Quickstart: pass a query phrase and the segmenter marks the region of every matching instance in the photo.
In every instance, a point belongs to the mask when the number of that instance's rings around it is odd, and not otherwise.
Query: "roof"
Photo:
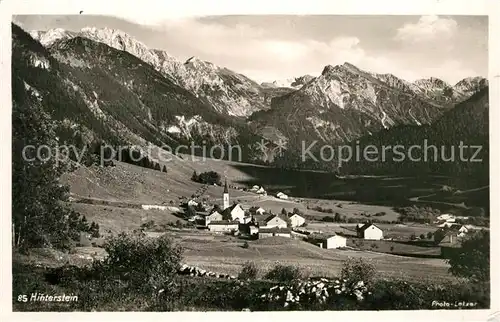
[[[444,237],[443,237],[438,245],[438,246],[442,247],[446,247],[457,248],[461,247],[462,243],[462,239],[456,235],[456,232],[451,232],[451,231],[447,233],[446,233]],[[452,241],[450,243],[449,239],[450,235],[452,237]]]
[[[221,220],[223,221],[212,221],[207,225],[239,225],[239,222],[235,221]]]
[[[286,222],[287,220],[287,218],[283,218],[283,216],[279,214],[274,214],[270,215],[264,219],[265,224],[266,223],[273,219],[273,218],[277,217]]]
[[[259,233],[291,233],[292,230],[289,228],[277,228],[279,227],[265,228],[265,227],[259,229]]]
[[[290,218],[296,216],[303,218],[304,218],[304,217],[296,213],[295,213],[291,215]]]
[[[312,234],[308,236],[309,241],[310,240],[314,240],[318,241],[322,240],[326,240],[330,238],[338,236],[343,238],[347,238],[343,236],[335,233],[331,234],[323,234],[315,233],[317,234]]]
[[[216,210],[212,212],[207,215],[206,217],[214,216],[215,214],[215,216],[219,215],[222,216],[222,214]]]
[[[243,211],[243,209],[240,204],[236,203],[232,205],[222,211],[222,214],[227,214],[225,215],[230,214],[238,205]]]
[[[371,226],[372,226],[372,225],[381,230],[383,230],[379,228],[379,227],[372,223],[366,223],[358,229],[361,231],[364,231]]]

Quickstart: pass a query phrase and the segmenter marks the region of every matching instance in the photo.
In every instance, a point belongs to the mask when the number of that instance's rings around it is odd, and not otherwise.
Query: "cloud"
[[[226,67],[260,82],[291,78],[307,74],[318,76],[326,65],[335,65],[349,62],[365,70],[378,73],[390,73],[410,81],[430,76],[439,77],[446,81],[453,83],[464,77],[478,74],[474,70],[465,67],[461,60],[449,60],[449,55],[443,53],[441,57],[434,53],[443,51],[443,47],[435,46],[443,43],[443,37],[450,37],[456,30],[456,22],[451,19],[445,19],[431,16],[422,18],[415,24],[406,24],[398,30],[398,36],[402,39],[414,41],[428,41],[431,45],[418,47],[425,50],[417,53],[411,45],[407,43],[406,52],[400,48],[387,49],[380,52],[373,52],[364,48],[361,40],[357,37],[349,35],[338,36],[325,40],[294,38],[285,39],[264,28],[242,24],[228,26],[217,22],[191,18],[165,21],[161,26],[163,34],[168,35],[164,49],[184,46],[184,51],[220,66]],[[439,37],[432,41],[431,37]],[[178,57],[182,59],[189,57]]]
[[[417,23],[407,23],[397,30],[396,36],[395,38],[400,41],[410,43],[419,43],[440,40],[446,40],[452,38],[456,33],[458,29],[458,24],[454,19],[448,18],[441,18],[437,16],[422,16]]]

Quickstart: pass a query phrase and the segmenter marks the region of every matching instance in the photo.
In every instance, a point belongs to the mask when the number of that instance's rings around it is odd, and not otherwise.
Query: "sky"
[[[122,30],[150,47],[163,50],[183,61],[194,56],[245,75],[259,82],[287,79],[307,74],[315,76],[320,74],[324,66],[341,64],[348,62],[368,71],[379,73],[391,73],[410,82],[421,78],[436,77],[453,84],[466,77],[475,76],[488,77],[488,16],[414,16],[392,15],[378,16],[328,15],[263,15],[184,17],[148,20],[144,18],[83,15],[59,16],[49,15],[34,15],[14,16],[12,20],[26,30],[43,30],[58,28],[76,31],[84,27],[105,27]]]

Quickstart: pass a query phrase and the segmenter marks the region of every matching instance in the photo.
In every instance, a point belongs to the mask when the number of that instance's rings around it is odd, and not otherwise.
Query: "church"
[[[245,212],[241,206],[241,205],[236,203],[230,206],[230,199],[229,192],[227,184],[227,180],[225,180],[223,195],[223,201],[222,214],[225,218],[230,216],[232,221],[237,221],[241,223],[245,223]]]

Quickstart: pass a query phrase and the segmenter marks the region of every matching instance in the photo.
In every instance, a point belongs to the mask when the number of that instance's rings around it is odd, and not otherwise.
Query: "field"
[[[384,237],[399,240],[409,240],[414,233],[417,237],[421,234],[425,235],[429,232],[434,232],[438,229],[432,225],[410,224],[375,224],[384,231]],[[348,235],[356,235],[356,224],[331,223],[317,222],[309,222],[305,230],[312,231],[319,231],[325,233],[342,233]]]
[[[242,248],[243,241],[229,236],[215,236],[198,232],[194,233],[183,232],[176,234],[175,238],[180,241],[185,248],[185,263],[195,265],[205,269],[237,275],[245,261],[254,261],[260,269],[262,274],[278,262],[283,264],[296,265],[307,275],[316,276],[326,276],[330,277],[339,276],[343,261],[349,257],[362,257],[373,262],[377,269],[380,278],[397,277],[412,280],[423,280],[428,279],[432,280],[455,279],[447,272],[448,266],[442,259],[421,259],[364,251],[323,249],[303,241],[281,237],[273,237],[249,242],[249,249]]]
[[[199,172],[214,170],[226,177],[232,187],[230,191],[231,201],[238,201],[246,208],[258,206],[278,214],[283,207],[289,211],[296,207],[309,218],[307,230],[327,233],[338,232],[355,235],[355,224],[326,223],[320,220],[326,216],[340,215],[364,221],[369,217],[362,215],[379,213],[378,220],[396,221],[399,215],[390,201],[373,202],[367,192],[379,193],[385,189],[400,189],[401,185],[412,186],[412,195],[427,195],[439,189],[446,182],[447,178],[436,178],[432,183],[427,179],[377,177],[363,178],[359,177],[339,179],[325,173],[278,170],[265,167],[210,160],[195,162],[188,157],[167,163],[167,173],[142,168],[119,162],[113,167],[82,167],[63,176],[62,181],[69,185],[72,196],[107,202],[108,204],[95,204],[73,203],[74,209],[86,216],[88,220],[98,222],[104,234],[135,230],[144,223],[152,220],[158,225],[185,221],[177,217],[174,210],[144,210],[139,207],[145,204],[151,205],[178,206],[181,199],[185,200],[207,188],[200,198],[211,204],[221,204],[222,186],[205,186],[190,180],[193,171]],[[405,224],[380,224],[385,236],[396,240],[391,241],[364,242],[362,246],[355,246],[351,238],[348,244],[361,250],[326,250],[299,240],[275,238],[249,241],[249,249],[242,248],[243,241],[231,236],[217,236],[200,230],[167,230],[185,248],[184,262],[217,272],[237,275],[245,261],[255,261],[263,273],[277,262],[299,266],[304,273],[309,275],[338,276],[344,260],[350,256],[371,259],[377,268],[380,278],[399,277],[414,280],[428,279],[432,280],[455,279],[448,271],[448,265],[440,258],[416,258],[394,255],[386,253],[426,254],[433,255],[438,253],[437,248],[421,247],[396,241],[407,241],[413,233],[417,236],[435,231],[436,227],[429,225]],[[263,185],[269,193],[283,191],[291,196],[287,201],[270,196],[262,196],[240,189],[254,184]],[[76,254],[84,253],[83,257],[93,252],[92,248],[78,248]],[[352,197],[361,196],[361,202],[349,200],[349,191],[357,191]],[[328,190],[344,197],[336,199],[323,193]],[[317,198],[311,197],[314,193],[318,193]],[[95,249],[98,254],[103,249]],[[372,249],[373,243],[378,245]]]
[[[107,206],[84,204],[74,203],[73,208],[86,217],[89,222],[94,221],[99,223],[101,234],[107,235],[110,232],[114,234],[124,231],[131,231],[135,229],[139,229],[141,225],[152,220],[158,225],[170,223],[174,223],[178,221],[185,223],[185,220],[175,216],[173,212],[158,210],[148,210]]]

